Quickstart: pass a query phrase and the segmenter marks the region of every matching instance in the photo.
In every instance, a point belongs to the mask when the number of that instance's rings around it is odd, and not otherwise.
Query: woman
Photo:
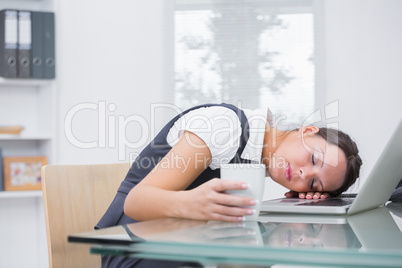
[[[253,205],[257,202],[250,198],[225,194],[226,190],[246,189],[247,185],[234,181],[219,180],[220,174],[219,168],[222,164],[259,162],[267,165],[267,172],[271,179],[290,190],[285,196],[295,196],[298,192],[299,198],[325,198],[331,195],[338,195],[349,188],[359,175],[361,162],[356,144],[344,133],[329,129],[320,129],[310,125],[293,131],[280,131],[274,127],[270,113],[244,110],[230,104],[208,104],[191,108],[171,120],[135,160],[110,207],[96,227],[100,228],[163,217],[173,217],[203,220],[241,221],[254,211],[243,207]]]

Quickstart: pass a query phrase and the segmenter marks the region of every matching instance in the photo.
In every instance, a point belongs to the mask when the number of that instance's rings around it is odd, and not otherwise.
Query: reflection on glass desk
[[[208,265],[220,263],[225,263],[269,266],[275,264],[298,265],[316,265],[336,267],[402,267],[402,233],[395,220],[402,218],[400,211],[383,207],[351,216],[305,216],[285,214],[271,214],[261,215],[258,222],[229,223],[229,222],[200,221],[180,219],[164,219],[142,222],[83,233],[70,235],[69,242],[88,243],[94,244],[90,252],[96,254],[168,260],[195,261]]]

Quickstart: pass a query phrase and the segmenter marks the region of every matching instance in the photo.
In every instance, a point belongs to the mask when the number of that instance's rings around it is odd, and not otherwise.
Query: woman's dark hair
[[[342,186],[338,189],[328,193],[332,196],[338,196],[345,191],[356,182],[356,180],[359,176],[362,163],[362,159],[359,155],[359,151],[356,143],[352,140],[350,136],[340,130],[328,128],[319,128],[319,131],[315,134],[323,138],[330,144],[338,146],[344,153],[346,158],[347,164],[345,177]]]

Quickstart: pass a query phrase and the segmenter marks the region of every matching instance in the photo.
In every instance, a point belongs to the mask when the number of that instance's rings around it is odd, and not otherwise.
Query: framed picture
[[[42,190],[41,179],[41,167],[47,164],[47,158],[43,156],[35,156],[33,157],[4,157],[4,187],[6,191]]]

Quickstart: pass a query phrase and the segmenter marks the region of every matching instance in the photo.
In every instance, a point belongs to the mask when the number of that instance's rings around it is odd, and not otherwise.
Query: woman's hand
[[[291,191],[285,193],[285,195],[287,198],[298,197],[301,199],[325,199],[330,197],[331,196],[327,193],[315,192],[299,193],[291,190]]]
[[[230,190],[243,190],[247,189],[247,184],[238,181],[222,180],[215,178],[203,184],[198,187],[188,191],[181,191],[180,194],[181,204],[178,210],[178,217],[202,220],[231,221],[243,221],[243,216],[251,215],[256,212],[251,208],[244,208],[244,206],[253,206],[257,203],[255,199],[246,197],[227,194],[225,191]]]

